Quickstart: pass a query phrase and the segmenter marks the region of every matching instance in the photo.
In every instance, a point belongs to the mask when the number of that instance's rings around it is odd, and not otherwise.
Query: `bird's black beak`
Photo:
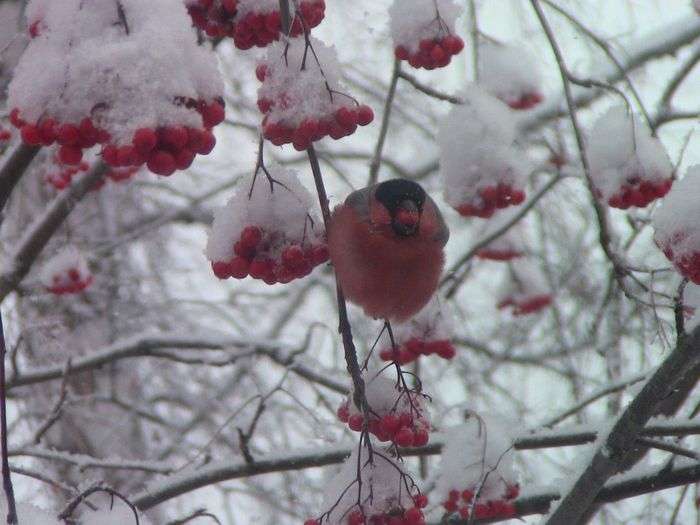
[[[392,219],[392,228],[397,235],[404,237],[412,236],[416,234],[420,225],[420,212],[416,204],[411,200],[404,200],[397,208],[393,218]]]

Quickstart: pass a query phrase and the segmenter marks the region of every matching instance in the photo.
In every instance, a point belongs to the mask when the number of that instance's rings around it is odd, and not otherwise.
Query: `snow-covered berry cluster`
[[[482,259],[497,261],[510,261],[525,255],[526,249],[526,243],[524,239],[525,231],[519,227],[519,221],[478,251],[476,256]],[[480,239],[487,239],[507,225],[511,223],[515,217],[513,212],[506,210],[501,214],[485,222],[479,236]]]
[[[255,47],[264,47],[279,39],[282,31],[282,19],[279,9],[279,0],[185,0],[187,8],[194,25],[213,38],[232,37],[237,48],[245,50]],[[295,10],[290,29],[290,37],[300,36],[306,30],[318,26],[325,17],[325,0],[301,0]],[[290,8],[294,7],[290,2]]]
[[[380,341],[380,348],[379,357],[384,361],[395,361],[402,365],[415,361],[421,356],[436,355],[448,360],[452,359],[455,355],[456,351],[451,341],[453,334],[453,322],[445,306],[440,304],[438,300],[434,299],[408,322],[393,324],[394,341],[397,348],[393,348],[389,335],[385,332]]]
[[[528,161],[515,145],[516,125],[513,113],[504,103],[473,85],[466,90],[464,104],[455,106],[442,122],[439,131],[440,163],[445,201],[462,215],[490,218],[496,210],[523,203],[525,197],[524,187],[528,171]]]
[[[271,166],[264,175],[262,167],[255,180],[250,197],[247,187],[236,192],[226,205],[216,212],[206,251],[214,273],[220,279],[233,278],[242,279],[248,276],[265,281],[267,284],[286,283],[309,274],[313,268],[327,261],[328,255],[324,232],[317,214],[313,212],[313,197],[300,183],[295,171]]]
[[[611,108],[597,120],[590,134],[588,151],[591,175],[597,197],[615,208],[644,207],[653,201],[666,195],[673,184],[673,167],[663,146],[657,138],[652,136],[650,130],[635,116],[630,114],[626,106],[616,106]]]
[[[329,509],[321,518],[305,520],[304,525],[425,525],[425,518],[422,510],[428,505],[428,498],[418,490],[409,473],[404,471],[402,462],[374,449],[372,456],[366,447],[362,447],[358,452],[357,448],[343,465],[340,471],[326,486],[324,493],[324,508]]]
[[[396,59],[407,61],[413,68],[424,68],[428,70],[447,66],[451,61],[452,57],[461,52],[464,47],[464,42],[459,36],[455,35],[455,21],[461,13],[461,7],[452,0],[395,0],[389,10],[391,35],[393,39]]]
[[[450,429],[446,432],[436,493],[442,495],[443,506],[448,513],[458,513],[461,518],[466,519],[473,515],[478,519],[515,517],[516,513],[514,502],[520,491],[513,465],[513,452],[506,425],[496,421],[474,420]]]
[[[541,103],[544,97],[541,92],[541,81],[536,61],[522,46],[509,44],[505,45],[490,43],[481,47],[479,58],[480,83],[487,91],[515,110],[527,110]]]
[[[42,29],[31,41],[20,61],[9,89],[8,105],[12,108],[11,123],[20,130],[25,143],[38,146],[59,145],[58,156],[63,164],[77,165],[81,162],[84,150],[101,143],[104,162],[115,167],[133,167],[145,164],[155,173],[166,176],[189,165],[197,154],[208,154],[216,143],[210,129],[225,119],[222,98],[223,86],[213,54],[197,44],[189,23],[184,5],[166,0],[156,0],[146,3],[135,0],[84,2],[77,0],[50,3],[34,0]]]
[[[41,282],[49,292],[56,295],[71,294],[79,293],[86,289],[93,281],[93,277],[88,267],[87,262],[79,250],[74,246],[67,246],[55,255],[44,264],[41,275]]]
[[[365,395],[370,408],[367,424],[367,430],[382,442],[391,442],[401,447],[415,447],[427,445],[429,438],[430,422],[428,412],[421,393],[399,387],[396,382],[380,374],[371,374],[367,382]],[[339,419],[355,432],[361,432],[364,427],[364,415],[354,403],[352,393],[338,409],[337,414]]]
[[[498,296],[497,305],[498,309],[510,308],[513,316],[521,316],[536,313],[547,307],[552,303],[553,297],[541,272],[535,265],[528,261],[522,261],[515,265],[509,265],[509,272]]]
[[[700,165],[696,165],[689,168],[685,176],[675,184],[655,214],[653,220],[655,242],[680,273],[696,284],[700,284],[700,207],[696,204],[700,198]]]
[[[264,137],[276,145],[291,144],[298,150],[305,150],[311,143],[328,136],[336,140],[354,133],[358,127],[370,124],[375,117],[370,106],[361,105],[352,97],[344,93],[339,66],[335,49],[315,39],[310,40],[313,51],[308,48],[304,39],[292,39],[289,44],[279,43],[270,47],[266,58],[256,67],[256,74],[262,84],[258,91],[258,107],[265,116],[262,123]]]

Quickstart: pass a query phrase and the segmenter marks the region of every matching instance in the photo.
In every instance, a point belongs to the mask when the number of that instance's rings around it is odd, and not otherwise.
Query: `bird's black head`
[[[392,179],[378,185],[374,196],[388,211],[392,220],[391,224],[392,228],[397,235],[404,237],[415,235],[419,229],[421,215],[426,198],[426,193],[420,185],[407,179]]]

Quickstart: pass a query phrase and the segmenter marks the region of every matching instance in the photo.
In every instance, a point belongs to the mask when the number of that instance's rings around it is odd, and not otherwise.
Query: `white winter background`
[[[223,351],[181,349],[172,353],[182,359],[223,360],[261,344],[284,356],[302,347],[295,361],[335,384],[349,386],[339,339],[332,272],[320,267],[306,279],[270,287],[253,281],[216,280],[204,255],[212,214],[238,188],[247,188],[256,158],[260,115],[256,106],[255,61],[263,52],[238,50],[225,40],[217,46],[220,71],[226,83],[227,122],[216,128],[217,146],[211,155],[199,158],[191,168],[166,180],[144,172],[126,186],[109,186],[76,208],[69,226],[43,254],[17,295],[2,303],[9,346],[17,343],[30,318],[46,347],[63,362],[79,347],[81,355],[96,351],[112,342],[153,332],[225,343]],[[568,118],[517,138],[533,166],[545,165],[549,152],[542,144],[563,142],[570,162],[565,176],[527,216],[518,230],[530,256],[554,294],[554,307],[521,319],[495,308],[498,296],[509,276],[504,264],[472,259],[467,279],[448,305],[455,313],[456,359],[422,358],[419,371],[426,392],[432,396],[432,422],[440,430],[462,423],[465,410],[506,419],[514,436],[536,428],[607,385],[649,370],[674,346],[675,334],[669,301],[635,289],[642,301],[629,300],[610,281],[610,267],[598,244],[595,217],[576,161],[577,154]],[[247,430],[262,395],[266,405],[249,445],[254,459],[279,460],[293,454],[311,455],[356,445],[358,437],[334,417],[343,396],[321,384],[291,373],[282,360],[259,354],[216,367],[142,356],[123,360],[108,371],[119,378],[98,394],[123,403],[86,404],[76,417],[89,455],[93,449],[116,464],[133,458],[146,469],[177,471],[181,479],[199,465],[243,463],[237,429]],[[313,35],[337,48],[349,92],[375,109],[375,123],[340,141],[325,139],[317,146],[332,206],[366,184],[394,59],[387,21],[388,0],[327,0],[326,18]],[[205,508],[227,524],[293,524],[322,513],[323,491],[336,466],[253,476],[214,484],[171,499],[145,514],[157,525]],[[482,220],[462,218],[444,203],[438,169],[437,128],[451,104],[429,97],[400,79],[379,179],[402,176],[418,179],[441,206],[451,231],[446,268],[450,268],[482,235]],[[142,495],[172,482],[173,477],[138,469],[96,469],[56,455],[45,460],[29,440],[57,397],[60,381],[52,381],[42,390],[16,388],[9,402],[10,447],[19,451],[10,462],[82,488],[101,478],[131,495]],[[607,41],[622,61],[700,21],[688,0],[558,0],[558,4]],[[542,78],[544,104],[520,116],[526,124],[553,107],[564,107],[561,83],[551,49],[527,1],[521,0],[476,0],[479,29],[490,38],[519,45],[534,56]],[[524,495],[562,488],[586,464],[588,445],[515,452],[515,463]],[[100,267],[86,300],[47,297],[39,283],[41,263],[69,240],[81,246],[91,264]],[[583,78],[603,79],[616,70],[598,48],[542,2],[571,71]],[[650,219],[654,205],[642,210],[610,212],[614,231],[631,260],[648,267],[666,268],[670,265],[653,243]],[[592,523],[668,523],[683,489],[676,488],[607,505],[593,518]],[[465,12],[456,25],[467,46],[448,68],[429,72],[403,69],[437,91],[457,95],[473,77],[470,1],[460,0]],[[1,255],[7,257],[27,221],[42,212],[47,192],[38,188],[44,158],[39,158],[25,177],[3,227]],[[698,52],[698,41],[669,56],[655,58],[629,75],[649,111],[655,116],[660,96],[679,65]],[[608,420],[635,395],[635,385],[594,402],[555,427],[608,428]],[[60,510],[69,497],[32,478],[14,475],[17,500]],[[693,120],[680,120],[660,127],[659,136],[675,166]],[[314,190],[307,158],[290,147],[267,146],[266,158],[298,168],[305,187]],[[363,354],[379,334],[380,324],[367,321],[358,308],[349,310],[357,345]],[[674,109],[696,111],[700,75],[691,73],[674,98]],[[432,488],[439,469],[439,457],[406,461],[421,486]],[[15,37],[14,2],[0,1],[0,50]],[[606,93],[579,114],[585,131],[619,98]],[[680,279],[671,271],[642,279],[657,290],[673,296]],[[697,523],[694,486],[681,503],[676,523]],[[700,137],[691,135],[677,174],[700,161]],[[557,173],[551,168],[534,171],[526,189],[530,197]],[[634,469],[663,464],[669,455],[652,451]],[[694,393],[677,415],[686,418],[699,399]],[[440,501],[431,498],[431,519],[440,518]],[[698,441],[690,436],[681,443],[692,450]],[[79,408],[81,393],[72,392],[74,406]],[[542,516],[529,516],[523,522],[536,524]],[[52,439],[61,442],[60,421]]]

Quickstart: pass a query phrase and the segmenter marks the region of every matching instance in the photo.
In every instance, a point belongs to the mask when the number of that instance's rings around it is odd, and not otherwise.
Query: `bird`
[[[438,206],[418,183],[405,179],[392,179],[352,192],[341,205],[334,207],[327,230],[329,256],[335,271],[337,282],[349,301],[361,307],[369,317],[399,322],[407,321],[427,304],[437,289],[444,264],[444,248],[449,238],[449,232]]]

